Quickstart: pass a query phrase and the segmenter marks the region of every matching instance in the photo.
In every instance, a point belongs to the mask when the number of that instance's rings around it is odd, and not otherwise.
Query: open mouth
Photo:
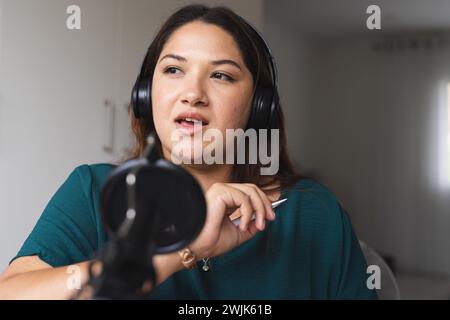
[[[208,121],[202,116],[198,114],[181,114],[175,119],[176,125],[176,127],[186,134],[188,135],[192,135],[203,130],[204,127],[208,125]]]
[[[187,118],[182,118],[175,120],[175,122],[183,126],[187,126],[188,127],[192,126],[197,125],[205,126],[208,125],[208,122],[203,120],[186,117]]]

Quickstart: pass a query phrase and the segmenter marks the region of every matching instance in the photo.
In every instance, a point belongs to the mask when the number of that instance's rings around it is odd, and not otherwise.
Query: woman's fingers
[[[239,191],[243,196],[246,200],[244,201],[240,207],[241,217],[239,227],[241,231],[246,231],[247,227],[251,220],[254,210],[252,203],[253,201],[249,195],[239,190]]]
[[[255,185],[249,184],[215,183],[206,191],[205,196],[207,203],[207,217],[203,229],[195,240],[191,245],[191,249],[200,257],[215,256],[223,253],[248,240],[260,231],[264,230],[266,224],[265,220],[273,220],[271,204],[264,192]],[[237,229],[231,220],[229,215],[237,209],[240,213],[240,223]],[[252,221],[253,214],[256,214],[256,220]]]
[[[250,195],[238,188],[231,186],[231,184],[215,184],[209,191],[207,197],[210,197],[215,200],[218,205],[218,212],[224,212],[230,211],[229,209],[239,208],[241,215],[241,219],[240,228],[244,231],[248,223],[251,219],[252,214],[254,211],[251,197],[256,195]]]
[[[241,216],[242,214],[240,225],[242,230],[246,230],[249,222],[250,222],[254,212],[256,215],[256,225],[260,231],[265,228],[265,219],[268,218],[272,220],[272,210],[271,205],[265,194],[255,185],[251,184],[229,184],[233,187],[247,194],[250,198],[253,208],[252,212],[243,212],[241,209]]]
[[[225,211],[226,214],[233,212],[237,208],[239,209],[240,217],[240,221],[239,226],[242,231],[246,231],[254,215],[257,217],[255,223],[257,228],[262,231],[265,228],[266,220],[274,220],[275,218],[271,203],[265,193],[260,188],[253,184],[227,183],[216,183],[210,190],[213,194],[212,198],[219,196],[221,208],[219,211]],[[215,216],[215,224],[219,224],[220,217]]]
[[[266,219],[270,220],[274,220],[275,218],[274,210],[273,210],[271,202],[266,194],[259,188],[255,185],[250,185],[253,186],[255,188],[260,195],[265,205],[266,211]]]

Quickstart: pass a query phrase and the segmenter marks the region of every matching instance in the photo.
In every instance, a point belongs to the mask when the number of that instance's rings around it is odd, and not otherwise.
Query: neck
[[[197,181],[201,187],[204,193],[210,188],[213,183],[220,182],[225,183],[230,182],[230,178],[233,167],[233,164],[218,164],[214,165],[198,164],[182,164],[181,167],[190,173]],[[164,148],[162,150],[163,158],[169,161],[170,157],[170,151]]]
[[[183,165],[182,167],[186,170],[193,176],[194,176],[200,185],[204,193],[211,187],[211,185],[217,182],[221,182],[225,183],[230,181],[230,177],[232,169],[232,165],[226,164],[219,165]]]

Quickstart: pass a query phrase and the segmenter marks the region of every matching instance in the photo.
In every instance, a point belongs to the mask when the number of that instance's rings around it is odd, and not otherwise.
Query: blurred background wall
[[[290,148],[298,168],[331,188],[349,214],[359,237],[393,262],[404,290],[403,297],[450,298],[450,231],[450,119],[449,94],[450,72],[450,1],[444,1],[369,1],[283,0],[275,2],[265,1],[265,32],[273,45],[280,71],[280,91],[287,118]],[[366,25],[366,7],[375,3],[381,7],[381,30],[367,30]]]

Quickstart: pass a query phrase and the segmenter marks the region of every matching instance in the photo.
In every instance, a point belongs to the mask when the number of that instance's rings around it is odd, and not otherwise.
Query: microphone
[[[142,288],[153,288],[155,281],[155,273],[152,263],[152,255],[174,252],[185,247],[196,238],[202,229],[206,218],[206,202],[201,188],[196,179],[181,167],[161,158],[154,146],[155,137],[151,134],[147,139],[148,144],[143,157],[126,162],[112,171],[100,193],[100,203],[102,220],[111,238],[110,242],[98,255],[102,266],[100,275],[95,275],[91,265],[89,286],[91,287],[94,297],[104,299],[122,299],[135,298],[144,295]]]

